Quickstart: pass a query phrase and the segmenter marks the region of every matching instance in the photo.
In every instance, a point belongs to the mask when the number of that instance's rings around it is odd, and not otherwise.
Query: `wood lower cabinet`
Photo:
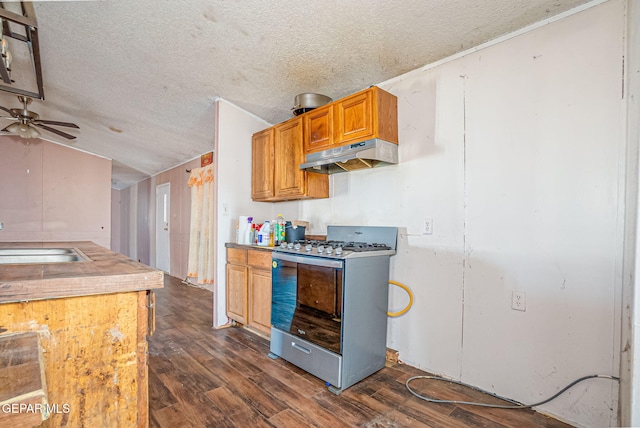
[[[266,334],[270,334],[271,322],[271,252],[267,250],[257,250],[241,248],[227,248],[227,316],[231,319]]]
[[[304,162],[303,126],[302,117],[297,117],[262,131],[253,135],[252,144],[252,200],[257,201],[278,201],[319,198],[329,198],[329,192],[328,177],[324,174],[312,173],[300,170],[298,166]]]
[[[227,273],[227,316],[232,319],[243,324],[247,324],[247,291],[248,269],[246,266],[240,266],[228,263],[226,271]]]
[[[271,270],[271,252],[249,250],[248,258],[249,268],[248,298],[249,304],[249,320],[248,325],[257,329],[265,333],[270,334],[271,322],[271,308],[272,298],[271,281],[272,277]]]

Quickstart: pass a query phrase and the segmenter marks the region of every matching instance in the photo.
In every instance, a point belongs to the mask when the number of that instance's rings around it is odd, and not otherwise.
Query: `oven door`
[[[344,264],[343,260],[328,259],[310,256],[274,252],[272,256],[272,303],[271,320],[272,326],[339,354],[341,353],[341,333],[342,291]]]

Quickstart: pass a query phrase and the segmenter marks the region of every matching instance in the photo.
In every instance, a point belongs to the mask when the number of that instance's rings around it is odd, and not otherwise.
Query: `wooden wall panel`
[[[139,385],[140,374],[144,375],[142,381],[146,382],[146,368],[139,374],[139,365],[146,363],[146,336],[139,328],[139,323],[146,324],[144,315],[138,320],[139,293],[147,292],[123,293],[16,303],[0,304],[0,332],[5,333],[28,331],[39,332],[44,355],[47,390],[50,405],[58,404],[59,412],[53,412],[41,427],[76,426],[146,426],[146,411],[141,415],[145,420],[138,420],[138,408],[146,409],[148,405],[146,386]],[[63,411],[66,404],[69,411]]]

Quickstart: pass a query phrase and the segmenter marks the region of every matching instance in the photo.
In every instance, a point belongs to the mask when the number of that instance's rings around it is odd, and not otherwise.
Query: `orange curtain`
[[[196,284],[213,284],[214,280],[214,242],[213,165],[211,164],[201,168],[193,168],[190,174],[189,183],[191,190],[191,214],[188,269],[188,277],[196,278]]]

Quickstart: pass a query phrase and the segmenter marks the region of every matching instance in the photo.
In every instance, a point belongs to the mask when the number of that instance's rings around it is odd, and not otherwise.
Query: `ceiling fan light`
[[[18,135],[22,138],[31,138],[30,135],[29,129],[28,128],[26,129],[22,127],[20,127],[18,133]]]
[[[41,134],[35,127],[31,126],[29,126],[29,137],[27,138],[38,138],[42,135]]]
[[[41,133],[35,128],[25,123],[20,123],[16,122],[5,129],[10,132],[23,138],[27,139],[32,138],[36,138],[40,137]]]
[[[19,134],[20,127],[20,123],[16,122],[6,128],[7,131],[14,134]]]

